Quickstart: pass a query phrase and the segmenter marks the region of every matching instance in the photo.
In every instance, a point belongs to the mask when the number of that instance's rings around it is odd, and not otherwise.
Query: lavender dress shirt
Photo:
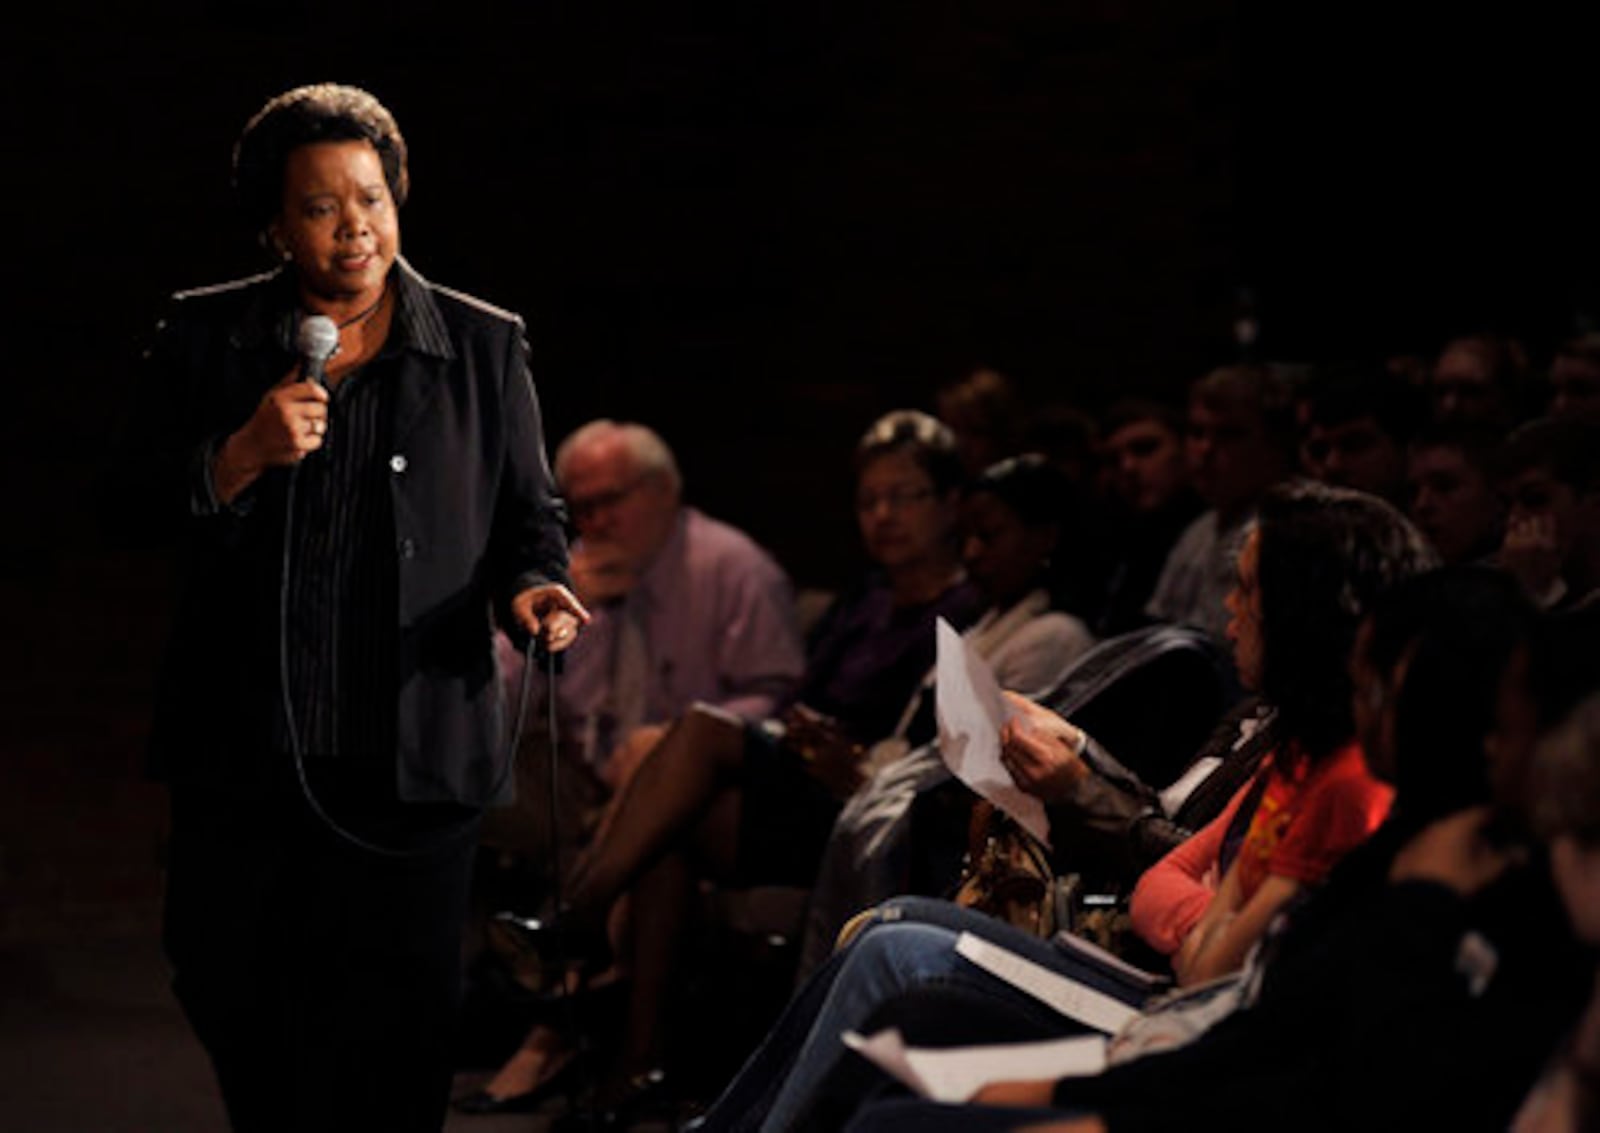
[[[742,532],[695,509],[684,506],[673,531],[626,599],[641,621],[649,657],[645,677],[643,723],[658,723],[673,719],[698,700],[750,719],[765,717],[789,695],[804,667],[804,655],[792,584],[772,556]],[[563,673],[557,680],[563,733],[583,743],[586,758],[597,766],[605,761],[622,736],[615,734],[612,699],[612,667],[623,608],[608,604],[592,611],[594,618],[567,653]],[[501,659],[509,687],[515,692],[523,660],[501,640]],[[536,676],[533,706],[545,702]]]

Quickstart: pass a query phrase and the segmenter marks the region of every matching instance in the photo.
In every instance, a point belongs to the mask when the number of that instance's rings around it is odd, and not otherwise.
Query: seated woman
[[[981,613],[982,598],[961,564],[958,528],[963,471],[949,430],[926,413],[907,410],[888,413],[869,428],[855,447],[856,515],[871,569],[862,586],[840,598],[812,632],[805,673],[782,716],[755,725],[718,709],[698,704],[668,727],[608,805],[594,839],[573,865],[566,906],[556,922],[522,924],[527,945],[550,953],[557,962],[590,960],[613,951],[629,977],[629,1003],[621,1058],[604,1093],[621,1099],[632,1081],[659,1065],[668,1030],[660,1023],[695,874],[746,884],[809,885],[825,839],[867,744],[890,733],[935,656],[934,622],[941,617],[962,630]],[[528,1108],[540,1101],[571,1050],[559,1032],[540,1024],[485,1088],[458,1100],[457,1108],[479,1113]],[[608,940],[607,923],[625,895],[627,916]]]
[[[1242,1006],[1189,1043],[1116,1063],[1100,1075],[986,1086],[968,1107],[885,1101],[865,1109],[849,1130],[1120,1130],[1177,1128],[1346,1130],[1359,1127],[1504,1129],[1541,1060],[1578,1014],[1593,958],[1572,932],[1551,881],[1550,862],[1526,829],[1523,801],[1504,794],[1534,737],[1566,714],[1575,688],[1595,689],[1600,672],[1590,619],[1587,646],[1535,632],[1524,646],[1517,639],[1533,615],[1510,579],[1484,567],[1463,567],[1399,594],[1367,638],[1357,699],[1370,714],[1375,762],[1398,784],[1392,821],[1339,866],[1327,886],[1270,936],[1247,981]],[[1561,646],[1565,679],[1537,685],[1527,677],[1553,642]]]
[[[1236,968],[1275,915],[1322,880],[1334,863],[1372,831],[1386,815],[1391,791],[1369,775],[1354,739],[1348,660],[1359,619],[1384,592],[1434,564],[1422,538],[1394,508],[1365,494],[1303,482],[1270,490],[1239,560],[1229,632],[1241,678],[1276,708],[1280,741],[1255,777],[1211,825],[1194,836],[1210,849],[1210,867],[1192,880],[1156,886],[1139,895],[1138,920],[1161,927],[1180,982],[1201,981]],[[826,1129],[854,1099],[832,1076],[850,1056],[838,1036],[864,1027],[883,1003],[911,989],[968,987],[999,1000],[1035,1026],[1059,1032],[1064,1021],[1044,1005],[961,958],[953,948],[960,932],[973,933],[1136,1007],[1150,990],[1140,981],[1116,979],[1081,962],[1076,952],[949,903],[911,898],[890,903],[802,987],[776,1028],[705,1117],[705,1129]],[[1019,784],[1044,798],[1075,772],[1054,770],[1081,748],[1081,738],[1068,723],[1040,711],[1007,728],[1005,758]]]
[[[1051,566],[1061,541],[1061,506],[1068,487],[1064,475],[1040,455],[1028,454],[997,462],[968,485],[963,512],[964,556],[969,575],[989,603],[983,616],[963,635],[973,650],[987,661],[1001,687],[1043,691],[1052,688],[1094,641],[1081,620],[1058,609]],[[854,792],[835,823],[812,887],[800,965],[804,971],[826,955],[845,922],[862,908],[904,890],[909,866],[903,839],[895,841],[895,824],[903,825],[915,794],[950,777],[935,745],[925,741],[933,734],[933,672],[929,672],[893,734],[872,747],[864,768],[870,777],[864,788]]]

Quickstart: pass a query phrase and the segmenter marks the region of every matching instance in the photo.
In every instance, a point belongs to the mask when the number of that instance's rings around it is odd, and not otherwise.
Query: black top
[[[294,512],[286,623],[292,705],[300,750],[307,755],[384,756],[395,746],[396,564],[392,550],[395,537],[387,489],[395,355],[391,352],[348,375],[331,390],[324,444],[295,469]]]
[[[115,534],[177,541],[185,574],[158,694],[150,744],[159,777],[258,795],[283,772],[283,699],[279,668],[286,505],[293,485],[296,536],[287,547],[294,574],[288,607],[295,713],[303,716],[307,751],[376,755],[402,800],[484,804],[502,784],[508,716],[492,646],[496,621],[521,645],[525,636],[509,616],[510,598],[529,585],[568,581],[563,513],[550,476],[523,322],[514,315],[423,279],[401,259],[390,276],[397,302],[383,354],[335,396],[325,455],[267,471],[226,507],[209,484],[210,456],[293,366],[297,297],[291,276],[280,272],[177,295],[139,372],[103,498]]]
[[[1054,1103],[1101,1113],[1114,1133],[1142,1129],[1324,1130],[1505,1129],[1547,1055],[1580,1011],[1593,968],[1593,959],[1575,940],[1542,860],[1512,869],[1470,899],[1434,883],[1384,881],[1399,838],[1382,829],[1340,865],[1324,890],[1296,910],[1290,930],[1268,940],[1275,952],[1264,966],[1258,998],[1185,1047],[1146,1056],[1091,1078],[1061,1080]]]

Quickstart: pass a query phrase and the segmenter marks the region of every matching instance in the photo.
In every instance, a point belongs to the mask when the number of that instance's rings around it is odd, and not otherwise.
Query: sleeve
[[[174,298],[137,363],[114,428],[109,454],[96,485],[96,502],[102,530],[114,544],[140,546],[162,544],[185,534],[204,534],[226,539],[250,510],[254,492],[249,489],[229,505],[218,500],[211,476],[212,458],[228,434],[206,423],[200,379],[189,359],[195,336],[204,332],[185,317],[184,305]]]
[[[1409,881],[1388,885],[1359,927],[1366,950],[1356,978],[1341,984],[1347,1008],[1335,1018],[1340,1028],[1328,1038],[1320,1077],[1325,1081],[1361,1081],[1386,1102],[1387,1116],[1396,1128],[1506,1128],[1524,1094],[1569,1023],[1592,958],[1570,939],[1563,913],[1553,894],[1532,904],[1526,896],[1504,907],[1504,923],[1482,920],[1482,906],[1435,882]],[[1344,1129],[1356,1126],[1356,1114],[1346,1112]]]
[[[1349,851],[1362,842],[1380,825],[1387,813],[1392,791],[1364,774],[1349,774],[1331,777],[1316,784],[1268,860],[1267,873],[1310,885],[1320,884],[1332,869]]]
[[[1094,637],[1078,619],[1060,612],[1047,612],[1035,618],[1017,630],[1015,636],[999,649],[992,662],[997,680],[1001,687],[1029,696],[1041,695],[1056,686],[1074,661],[1094,644]]]
[[[1197,547],[1203,538],[1204,525],[1210,513],[1203,513],[1184,530],[1169,552],[1144,608],[1145,615],[1160,622],[1182,622],[1185,614],[1194,604],[1194,578],[1193,561],[1198,553]]]
[[[719,581],[722,626],[718,662],[718,681],[723,691],[718,707],[751,720],[770,715],[795,686],[805,666],[792,586],[782,569],[753,545],[745,553],[730,557]]]
[[[1095,771],[1078,782],[1064,801],[1047,805],[1055,856],[1063,873],[1097,869],[1121,889],[1134,883],[1143,872],[1190,835],[1191,831],[1169,820],[1161,809],[1157,795],[1130,773],[1108,774],[1105,767],[1122,768],[1090,735],[1085,750]]]
[[[519,323],[511,336],[501,395],[505,448],[505,470],[497,502],[489,558],[492,565],[496,611],[499,622],[520,650],[526,643],[526,636],[510,614],[510,600],[526,588],[554,583],[570,585],[563,502],[557,497],[546,454],[541,414],[530,371],[528,343]]]
[[[1206,878],[1220,860],[1223,841],[1230,823],[1252,785],[1247,782],[1235,795],[1223,812],[1196,833],[1176,846],[1141,876],[1130,900],[1130,914],[1133,930],[1150,946],[1166,956],[1175,953],[1190,930],[1203,914],[1215,892]]]

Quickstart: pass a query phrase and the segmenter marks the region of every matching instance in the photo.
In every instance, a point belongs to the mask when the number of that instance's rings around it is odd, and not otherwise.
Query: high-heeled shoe
[[[620,1133],[643,1121],[670,1121],[675,1125],[677,1111],[681,1104],[675,1082],[658,1068],[629,1078],[616,1088],[600,1091],[591,1108],[571,1110],[556,1117],[549,1127],[551,1133]]]
[[[561,1092],[570,1092],[578,1082],[584,1059],[583,1051],[574,1051],[530,1089],[521,1093],[500,1097],[492,1094],[486,1089],[480,1088],[453,1100],[452,1107],[462,1114],[479,1115],[531,1113],[544,1102]]]

